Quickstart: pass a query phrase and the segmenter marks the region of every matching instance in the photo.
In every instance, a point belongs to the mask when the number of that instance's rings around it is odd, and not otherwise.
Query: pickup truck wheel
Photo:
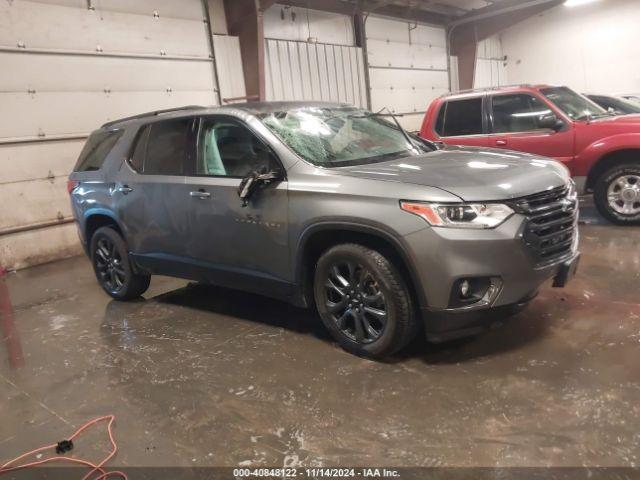
[[[148,289],[150,282],[150,275],[138,274],[134,272],[128,256],[128,249],[124,240],[115,230],[109,227],[101,227],[91,236],[90,250],[92,263],[96,277],[100,285],[109,295],[118,300],[129,300],[139,297]]]
[[[314,293],[317,309],[323,322],[333,336],[347,351],[366,357],[381,358],[396,352],[408,344],[417,333],[419,324],[414,314],[410,295],[404,280],[392,263],[378,252],[357,244],[341,244],[328,249],[320,258],[317,264],[314,281]]]
[[[640,225],[640,164],[626,164],[616,166],[606,171],[597,179],[594,190],[594,198],[596,207],[605,218],[613,223],[620,225]]]

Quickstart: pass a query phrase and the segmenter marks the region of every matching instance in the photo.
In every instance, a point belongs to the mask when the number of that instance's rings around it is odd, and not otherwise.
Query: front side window
[[[491,97],[493,116],[493,125],[492,132],[497,133],[520,132],[538,130],[541,128],[539,124],[540,117],[552,113],[551,110],[538,99],[531,95],[527,94],[511,94],[509,95],[497,95]]]
[[[192,122],[191,118],[184,119],[168,120],[154,123],[150,125],[146,143],[146,152],[142,171],[144,174],[165,175],[177,175],[181,176],[186,174],[186,162],[189,132]],[[136,153],[134,150],[134,159]]]
[[[244,177],[252,171],[264,169],[269,172],[277,167],[277,162],[271,152],[260,139],[255,136],[249,129],[235,120],[220,118],[204,118],[202,123],[198,137],[197,175],[204,175],[238,177]]]
[[[585,97],[566,87],[551,87],[540,89],[541,93],[555,105],[559,108],[569,117],[574,120],[584,120],[591,118],[610,115],[607,111]]]
[[[478,135],[483,133],[482,116],[482,97],[448,101],[443,108],[442,119],[441,136],[447,137],[456,136]]]
[[[365,164],[424,154],[433,150],[417,137],[410,142],[400,129],[375,114],[353,107],[304,107],[285,111],[280,111],[261,115],[262,122],[292,150],[300,157],[318,166],[334,167]]]
[[[82,150],[75,167],[74,171],[78,172],[99,170],[102,166],[107,156],[122,135],[124,130],[100,130],[91,134]]]

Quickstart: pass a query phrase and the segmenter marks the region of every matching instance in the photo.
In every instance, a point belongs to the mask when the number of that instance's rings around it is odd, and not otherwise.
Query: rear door
[[[158,267],[165,263],[170,269],[172,264],[179,263],[185,254],[184,244],[189,235],[188,226],[188,188],[185,181],[185,174],[189,160],[193,154],[191,141],[193,134],[194,118],[181,118],[155,122],[141,128],[137,136],[130,158],[123,163],[114,190],[115,203],[118,214],[126,230],[130,250],[146,265],[148,260],[156,259]]]
[[[538,123],[540,116],[555,113],[547,104],[537,97],[527,92],[490,95],[488,99],[490,124],[489,146],[494,147],[525,152],[553,158],[568,164],[573,159],[574,145],[574,133],[572,125],[566,124],[558,131],[551,129],[538,127]]]
[[[486,131],[486,119],[483,107],[485,96],[477,96],[468,98],[450,100],[443,102],[436,118],[436,124],[434,128],[439,137],[439,140],[447,144],[454,145],[460,145],[484,147],[488,146],[488,137]]]

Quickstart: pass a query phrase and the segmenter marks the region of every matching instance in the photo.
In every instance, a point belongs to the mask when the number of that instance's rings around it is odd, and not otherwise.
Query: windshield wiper
[[[401,114],[395,114],[390,111],[388,107],[384,107],[377,112],[366,112],[362,114],[358,114],[350,115],[351,118],[355,118],[378,117],[391,117],[396,125],[410,145],[416,150],[420,150],[422,148],[414,142],[416,141],[412,137],[401,125],[397,118],[399,116],[404,116]],[[428,144],[434,152],[439,149],[436,144],[428,140],[420,139],[422,141]],[[387,110],[387,113],[381,113],[385,110]]]

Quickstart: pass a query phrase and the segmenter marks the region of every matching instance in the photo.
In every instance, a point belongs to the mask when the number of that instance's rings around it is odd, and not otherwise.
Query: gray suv
[[[574,274],[578,259],[577,200],[567,169],[553,160],[510,151],[438,146],[404,131],[396,120],[343,104],[283,102],[279,103],[250,103],[217,108],[189,107],[155,112],[110,122],[91,134],[69,179],[69,191],[79,233],[103,289],[115,299],[125,300],[140,296],[148,288],[151,274],[169,275],[275,297],[302,307],[315,307],[328,330],[344,348],[359,355],[382,357],[401,349],[422,330],[432,342],[478,333],[498,319],[497,311],[513,312],[533,298],[541,284],[552,277],[555,286],[563,286]]]

